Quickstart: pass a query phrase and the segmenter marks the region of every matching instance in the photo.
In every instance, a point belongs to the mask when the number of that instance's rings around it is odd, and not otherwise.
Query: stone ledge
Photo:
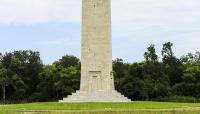
[[[59,100],[59,102],[131,102],[131,100],[126,97],[125,97],[118,92],[117,91],[107,92],[102,91],[90,93],[78,91],[77,93],[73,93],[73,94],[68,96],[67,98],[63,98],[63,100]]]

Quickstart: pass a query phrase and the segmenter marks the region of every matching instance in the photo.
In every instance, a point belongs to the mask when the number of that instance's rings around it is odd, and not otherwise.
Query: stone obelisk
[[[111,28],[111,4],[110,0],[82,0],[82,41],[81,72],[81,81],[80,90],[64,99],[59,102],[129,102],[130,100],[122,95],[116,91],[115,92],[112,65],[112,51]]]

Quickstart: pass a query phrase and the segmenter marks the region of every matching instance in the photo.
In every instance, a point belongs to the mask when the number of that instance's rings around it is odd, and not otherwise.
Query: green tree
[[[37,86],[37,90],[34,94],[33,99],[37,99],[41,101],[47,101],[50,99],[52,99],[57,100],[67,96],[79,89],[80,83],[80,63],[79,59],[74,57],[75,56],[71,56],[65,55],[67,56],[63,56],[59,61],[55,61],[52,65],[47,65],[43,67],[43,71],[40,74],[39,78],[40,82]],[[52,92],[49,92],[50,91]]]
[[[164,44],[163,43],[162,54],[163,58],[163,62],[167,62],[168,59],[174,58],[174,54],[172,50],[173,43],[169,42],[168,42]]]
[[[149,99],[148,92],[147,84],[145,83],[144,76],[144,63],[134,63],[130,65],[129,66],[128,70],[128,74],[125,78],[124,84],[122,88],[123,88],[124,92],[125,96],[126,95],[133,100],[147,100]]]
[[[2,67],[6,69],[6,74],[8,78],[8,79],[13,83],[8,86],[8,91],[9,95],[8,97],[12,100],[19,100],[24,99],[22,100],[26,100],[30,99],[28,97],[34,92],[38,82],[39,73],[41,72],[42,68],[42,64],[40,58],[39,52],[35,52],[28,50],[26,51],[16,51],[9,53],[5,53],[2,58]]]
[[[62,66],[66,68],[73,66],[80,66],[80,61],[77,57],[70,55],[66,55],[62,57],[59,61]]]
[[[144,53],[145,60],[146,60],[143,66],[143,79],[146,85],[148,93],[149,98],[152,99],[160,97],[170,96],[171,92],[169,84],[169,77],[165,74],[164,65],[160,62],[158,60],[158,55],[156,53],[155,47],[154,45],[150,45],[147,49],[147,52]]]
[[[124,63],[122,59],[117,58],[117,59],[113,61],[113,65],[114,77],[115,87],[118,91],[122,91],[122,87],[124,83],[124,81],[127,75],[129,65],[125,63]]]
[[[200,62],[200,52],[196,52],[195,54],[189,53],[185,56],[182,56],[181,59],[185,64],[197,62]]]
[[[5,69],[0,66],[0,84],[2,88],[2,92],[3,96],[2,94],[3,98],[3,102],[5,102],[6,98],[6,86],[10,85],[9,84],[9,80],[6,75],[6,69]]]
[[[184,71],[184,67],[181,60],[175,57],[173,53],[172,48],[173,44],[170,42],[166,42],[168,43],[163,44],[162,54],[163,58],[163,62],[165,66],[165,74],[169,76],[170,81],[170,85],[172,86],[182,81],[183,71]]]
[[[144,53],[144,55],[146,62],[154,62],[152,63],[158,62],[158,57],[156,53],[155,46],[156,45],[151,44],[153,45],[151,45],[147,48],[147,52]]]
[[[176,94],[180,95],[181,96],[191,96],[199,98],[200,96],[200,53],[198,52],[194,54],[190,53],[184,57],[182,57],[182,60],[184,60],[185,66],[186,67],[184,71],[183,78],[182,76],[183,81],[175,85],[173,88]]]

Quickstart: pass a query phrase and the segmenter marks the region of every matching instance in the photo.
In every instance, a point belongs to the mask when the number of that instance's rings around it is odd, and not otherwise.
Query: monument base
[[[63,98],[63,100],[59,100],[59,102],[63,103],[68,102],[131,102],[131,100],[125,97],[125,96],[118,92],[114,90],[113,91],[107,92],[102,91],[94,92],[90,93],[82,91],[76,91],[78,92],[71,94],[73,95],[69,95],[67,98]]]

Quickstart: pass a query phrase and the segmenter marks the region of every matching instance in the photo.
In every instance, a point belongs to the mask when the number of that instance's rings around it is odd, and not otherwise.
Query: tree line
[[[113,66],[115,81],[115,88],[120,92],[129,98],[133,100],[164,100],[168,101],[169,99],[178,98],[192,98],[192,100],[200,97],[200,52],[190,53],[179,58],[175,56],[172,49],[173,45],[170,41],[162,45],[163,47],[161,53],[162,57],[159,57],[156,53],[155,45],[150,45],[144,54],[144,61],[140,62],[129,63],[125,63],[122,59],[117,59],[113,61]],[[65,55],[60,59],[54,62],[50,65],[46,65],[42,63],[39,52],[28,50],[19,50],[21,51],[8,52],[0,55],[0,98],[4,101],[20,102],[24,101],[28,102],[39,101],[56,101],[63,98],[79,89],[80,83],[80,74],[81,64],[80,60],[76,57],[71,55]]]

